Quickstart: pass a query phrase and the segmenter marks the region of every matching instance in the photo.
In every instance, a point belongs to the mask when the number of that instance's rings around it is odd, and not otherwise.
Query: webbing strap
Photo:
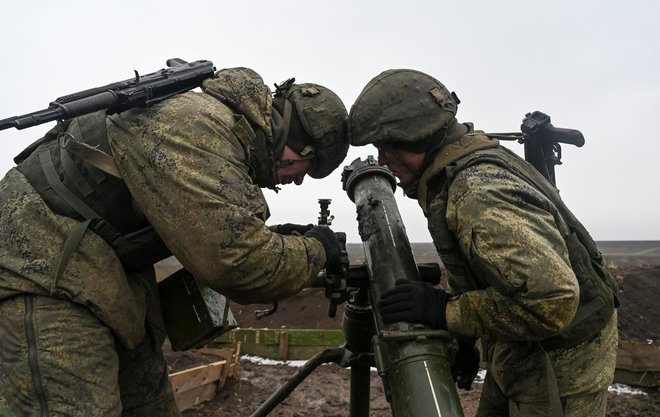
[[[50,295],[53,295],[58,282],[62,275],[68,263],[73,256],[83,237],[85,232],[89,225],[92,219],[88,219],[85,221],[76,223],[71,229],[64,244],[64,248],[57,264],[55,276],[50,289]]]
[[[233,132],[245,148],[249,150],[255,138],[255,134],[249,123],[245,117],[241,115],[236,117],[236,122],[231,128],[232,134]]]
[[[97,165],[93,159],[88,154],[85,150],[87,148],[92,149],[96,149],[85,144],[82,140],[84,136],[81,129],[79,119],[77,118],[72,121],[67,130],[59,135],[58,139],[62,152],[68,152],[72,155],[74,155],[91,165],[99,169],[88,170],[87,175],[98,184],[104,181],[106,177],[98,170],[108,172],[102,167]],[[114,164],[114,159],[111,163]]]
[[[63,251],[59,258],[53,282],[51,286],[51,296],[54,292],[58,282],[81,241],[83,237],[85,230],[90,227],[90,223],[95,219],[100,219],[97,229],[101,232],[100,236],[110,243],[112,234],[118,234],[112,230],[104,230],[107,224],[98,213],[97,213],[65,186],[61,180],[55,168],[49,148],[43,148],[38,151],[38,154],[42,169],[49,185],[68,205],[87,220],[75,224],[71,229],[65,242]]]
[[[41,148],[38,152],[40,162],[45,176],[50,187],[68,204],[77,212],[86,219],[101,218],[97,213],[81,200],[70,190],[62,183],[56,170],[50,152],[49,148]]]
[[[594,337],[602,329],[597,329],[596,333],[584,333],[576,342],[575,338],[571,339],[562,336],[562,334],[545,339],[540,342],[542,347],[547,350],[552,350],[571,347],[583,342]],[[606,302],[599,296],[586,304],[580,305],[570,325],[574,326],[586,319],[602,308],[606,306]]]
[[[546,371],[546,376],[548,396],[548,410],[550,416],[564,417],[564,412],[559,391],[558,382],[548,354],[539,343],[539,346],[543,353]]]
[[[72,181],[74,185],[81,195],[84,197],[91,195],[94,191],[93,187],[87,182],[67,151],[65,149],[61,149],[60,153],[61,157],[62,166],[64,170],[67,175]]]
[[[462,137],[458,140],[447,145],[436,155],[433,161],[426,169],[420,179],[418,189],[418,202],[424,213],[428,216],[428,202],[429,182],[434,178],[449,165],[470,154],[483,149],[497,147],[500,141],[488,137],[482,134],[469,134]]]
[[[86,162],[110,175],[121,179],[122,176],[113,157],[99,149],[90,146],[84,143],[73,140],[68,140],[65,145],[65,149],[73,154],[83,158]]]
[[[291,118],[292,114],[292,106],[291,102],[287,99],[285,99],[284,104],[284,108],[283,110],[284,114],[282,115],[283,119],[282,137],[285,138],[285,145],[288,141],[288,136],[290,125]]]

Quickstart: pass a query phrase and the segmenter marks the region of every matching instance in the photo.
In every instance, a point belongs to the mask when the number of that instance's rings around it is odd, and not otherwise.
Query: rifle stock
[[[524,145],[525,160],[535,167],[547,180],[556,186],[555,165],[561,165],[561,143],[582,147],[586,141],[580,130],[554,127],[551,123],[550,116],[539,111],[535,111],[526,114],[521,125],[521,133],[489,133],[488,135],[501,140],[516,140]]]

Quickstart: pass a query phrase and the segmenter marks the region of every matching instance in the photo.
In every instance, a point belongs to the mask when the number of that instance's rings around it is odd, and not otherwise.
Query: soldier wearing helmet
[[[260,187],[276,188],[281,184],[301,184],[306,174],[318,179],[328,175],[341,163],[348,149],[345,106],[332,91],[320,85],[288,82],[278,87],[275,99],[259,75],[247,67],[221,70],[203,83],[202,92],[191,91],[171,97],[149,108],[135,108],[116,114],[94,113],[69,120],[53,129],[28,150],[0,182],[0,230],[4,238],[0,244],[0,330],[4,337],[0,353],[0,381],[13,415],[69,415],[178,416],[161,347],[165,337],[153,264],[173,254],[201,283],[239,303],[267,303],[296,294],[326,265],[339,260],[340,245],[330,228],[292,225],[266,227],[270,212]]]
[[[471,124],[458,122],[455,117],[459,99],[434,77],[415,70],[397,69],[383,72],[368,83],[352,106],[349,116],[349,140],[355,146],[371,144],[377,147],[379,164],[387,166],[397,176],[406,195],[417,200],[427,219],[430,232],[448,276],[447,290],[420,283],[400,281],[380,298],[379,309],[384,322],[409,321],[447,330],[456,336],[459,348],[452,369],[458,387],[469,389],[479,367],[480,357],[474,341],[480,340],[481,352],[487,371],[477,416],[605,416],[607,388],[613,380],[617,348],[616,291],[608,283],[612,281],[594,242],[581,224],[566,207],[555,188],[530,165],[486,134],[473,131]]]

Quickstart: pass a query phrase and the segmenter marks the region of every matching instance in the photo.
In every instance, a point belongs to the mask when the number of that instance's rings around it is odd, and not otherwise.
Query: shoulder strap
[[[49,148],[41,148],[38,152],[39,159],[46,179],[53,190],[56,193],[78,213],[85,219],[73,226],[66,240],[63,252],[60,256],[51,288],[51,294],[53,294],[59,280],[65,270],[68,263],[73,256],[76,249],[79,245],[87,228],[91,228],[105,240],[114,246],[119,242],[123,241],[123,237],[113,228],[96,212],[64,185],[60,179],[53,162]]]
[[[79,142],[73,139],[65,141],[64,149],[69,153],[77,156],[93,166],[112,176],[122,179],[122,176],[113,157],[99,149],[92,147],[85,143]]]
[[[427,213],[428,191],[429,182],[438,175],[448,166],[460,159],[478,150],[496,147],[499,145],[499,141],[479,133],[471,133],[462,137],[456,141],[449,144],[442,148],[431,164],[424,172],[419,182],[418,195],[418,201],[426,215]]]

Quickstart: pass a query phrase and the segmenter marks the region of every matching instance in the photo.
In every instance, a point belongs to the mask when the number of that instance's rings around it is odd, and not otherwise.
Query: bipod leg
[[[310,359],[281,387],[266,400],[250,417],[261,417],[266,416],[279,404],[288,397],[297,386],[319,366],[325,363],[336,363],[341,366],[346,362],[347,358],[351,353],[346,349],[342,347],[340,348],[327,349],[317,354]]]

